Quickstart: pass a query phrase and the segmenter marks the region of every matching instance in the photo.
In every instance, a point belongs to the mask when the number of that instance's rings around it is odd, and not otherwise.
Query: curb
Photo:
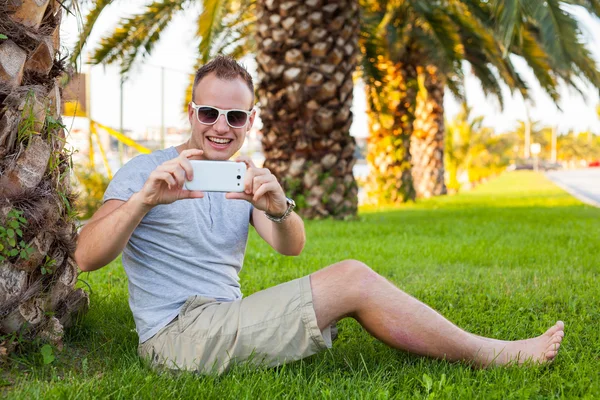
[[[600,208],[600,202],[590,198],[588,196],[584,195],[572,188],[553,178],[547,174],[545,175],[548,179],[556,185],[574,197],[587,204],[595,207]]]

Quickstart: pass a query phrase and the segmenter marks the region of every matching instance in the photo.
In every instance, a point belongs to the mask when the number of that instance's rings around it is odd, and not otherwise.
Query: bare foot
[[[543,334],[537,337],[524,340],[512,341],[502,341],[488,340],[492,346],[488,351],[482,350],[477,358],[478,364],[484,367],[495,365],[522,364],[526,362],[531,362],[541,364],[552,361],[556,356],[564,336],[564,322],[558,321],[555,325],[551,327]]]

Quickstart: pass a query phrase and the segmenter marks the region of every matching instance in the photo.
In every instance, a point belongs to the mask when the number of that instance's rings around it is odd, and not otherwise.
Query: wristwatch
[[[274,222],[279,223],[283,222],[291,213],[295,207],[297,205],[296,204],[293,199],[287,198],[286,196],[286,201],[288,206],[284,214],[278,217],[273,216],[269,214],[265,211],[265,214],[268,219]]]

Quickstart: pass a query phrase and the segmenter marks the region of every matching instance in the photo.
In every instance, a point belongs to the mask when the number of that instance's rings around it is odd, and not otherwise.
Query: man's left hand
[[[236,161],[245,163],[247,167],[244,182],[244,192],[237,193],[231,192],[226,194],[226,199],[242,199],[250,202],[255,208],[266,212],[270,215],[277,216],[283,215],[288,208],[285,194],[281,186],[274,175],[266,168],[257,168],[251,159],[245,156],[240,156]]]

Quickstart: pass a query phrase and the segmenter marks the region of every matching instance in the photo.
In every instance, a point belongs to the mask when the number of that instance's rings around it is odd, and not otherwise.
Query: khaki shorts
[[[309,275],[253,294],[240,300],[232,302],[219,302],[214,299],[200,296],[191,296],[184,304],[178,317],[161,330],[153,337],[139,346],[138,352],[141,357],[149,360],[153,366],[162,366],[172,369],[197,371],[203,373],[223,373],[236,362],[247,362],[257,365],[274,366],[307,357],[327,348],[331,348],[331,331],[329,326],[322,333],[318,327],[314,310]]]

